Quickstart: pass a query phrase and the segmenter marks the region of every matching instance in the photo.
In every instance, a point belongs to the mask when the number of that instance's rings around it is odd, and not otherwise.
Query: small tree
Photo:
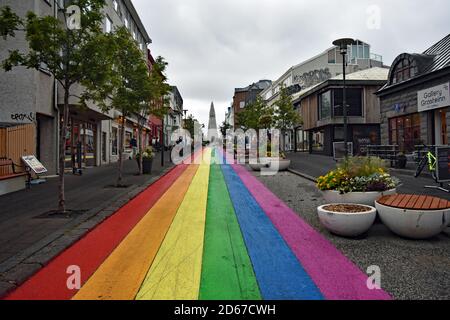
[[[273,126],[274,122],[274,109],[266,104],[262,97],[258,96],[254,102],[246,105],[244,110],[236,115],[239,123],[246,130],[250,129],[254,129],[257,134],[257,143],[259,144],[260,137],[258,132],[262,129],[269,129]],[[258,148],[258,155],[260,150]]]
[[[225,120],[220,127],[220,131],[224,140],[226,139],[227,131],[233,127],[228,123]]]
[[[109,36],[103,33],[101,28],[103,17],[101,10],[105,4],[105,0],[73,0],[72,4],[77,6],[80,10],[80,20],[78,25],[70,27],[54,16],[38,16],[32,12],[27,13],[26,19],[18,17],[8,6],[0,9],[0,34],[4,39],[15,36],[17,32],[25,32],[25,37],[29,48],[28,52],[10,51],[9,56],[3,61],[2,66],[5,71],[9,71],[19,66],[37,70],[43,68],[57,80],[63,89],[64,99],[63,106],[61,111],[59,145],[59,190],[58,211],[65,213],[66,209],[64,173],[65,169],[65,146],[68,127],[70,106],[69,101],[71,97],[77,99],[80,106],[85,106],[88,101],[94,102],[101,106],[105,106],[106,97],[111,90],[112,61],[112,44]],[[81,85],[82,91],[81,95],[76,96],[71,93],[75,85]],[[71,21],[64,11],[64,21]]]
[[[138,127],[140,137],[139,142],[139,153],[142,154],[143,150],[142,133],[146,122],[151,115],[161,118],[167,113],[167,108],[164,108],[167,94],[171,87],[166,83],[167,79],[165,72],[167,65],[163,57],[159,56],[156,60],[149,75],[149,95],[140,108],[140,119]],[[142,157],[139,158],[140,164],[140,174],[143,173]]]
[[[138,48],[137,44],[126,27],[118,27],[111,36],[113,40],[114,46],[113,54],[115,63],[113,77],[114,90],[111,96],[111,104],[105,107],[104,112],[112,108],[121,112],[120,136],[119,147],[118,175],[116,186],[121,188],[123,179],[123,159],[125,136],[126,118],[134,114],[139,114],[143,107],[151,98],[151,83],[148,71],[148,67],[142,51]]]
[[[275,104],[276,107],[274,121],[276,128],[281,131],[282,141],[281,140],[282,147],[282,151],[285,151],[285,134],[288,129],[291,129],[303,122],[298,112],[294,110],[293,105],[292,98],[285,86],[281,86],[279,100]]]

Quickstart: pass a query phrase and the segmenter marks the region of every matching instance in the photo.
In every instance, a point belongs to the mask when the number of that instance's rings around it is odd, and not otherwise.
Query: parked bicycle
[[[416,170],[415,177],[416,179],[423,172],[424,168],[428,165],[428,169],[430,172],[434,180],[438,179],[437,178],[436,173],[436,169],[437,159],[435,155],[430,149],[428,146],[424,145],[425,149],[426,149],[430,150],[424,155],[420,161]]]

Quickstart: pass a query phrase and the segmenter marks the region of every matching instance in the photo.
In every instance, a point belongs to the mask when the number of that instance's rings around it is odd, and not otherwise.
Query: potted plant
[[[154,152],[152,147],[150,146],[144,150],[142,154],[142,158],[143,174],[151,174],[152,169],[152,165],[154,156]],[[136,159],[138,164],[139,169],[140,169],[141,161],[140,162],[141,156],[140,152],[136,155]]]
[[[396,178],[391,176],[387,171],[385,162],[379,158],[371,157],[349,157],[340,164],[337,169],[330,172],[324,176],[319,177],[317,185],[322,192],[325,199],[328,203],[347,203],[362,204],[370,206],[374,206],[375,201],[385,195],[395,194],[400,181]]]
[[[370,206],[354,204],[329,204],[318,207],[318,213],[321,224],[331,232],[337,235],[348,237],[355,237],[363,234],[368,231],[375,221],[376,215],[376,209]]]

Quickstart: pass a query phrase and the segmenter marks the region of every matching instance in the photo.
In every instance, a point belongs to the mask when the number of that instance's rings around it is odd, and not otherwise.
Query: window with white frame
[[[240,107],[241,109],[245,108],[245,101],[241,101],[240,103]]]
[[[115,11],[118,12],[119,8],[119,5],[117,0],[113,0],[113,6]]]
[[[111,19],[107,16],[106,15],[105,29],[106,33],[108,33],[112,32],[113,23]]]

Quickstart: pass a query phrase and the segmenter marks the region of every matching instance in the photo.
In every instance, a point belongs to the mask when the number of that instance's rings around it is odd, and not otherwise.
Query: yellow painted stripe
[[[161,245],[168,230],[199,167],[199,165],[190,165],[186,170],[175,182],[122,242],[105,261],[75,296],[73,299],[78,300],[133,300],[135,297]]]
[[[209,178],[211,155],[211,150],[206,148],[202,164],[194,178],[162,245],[136,298],[140,300],[198,300],[201,272],[204,236]]]

